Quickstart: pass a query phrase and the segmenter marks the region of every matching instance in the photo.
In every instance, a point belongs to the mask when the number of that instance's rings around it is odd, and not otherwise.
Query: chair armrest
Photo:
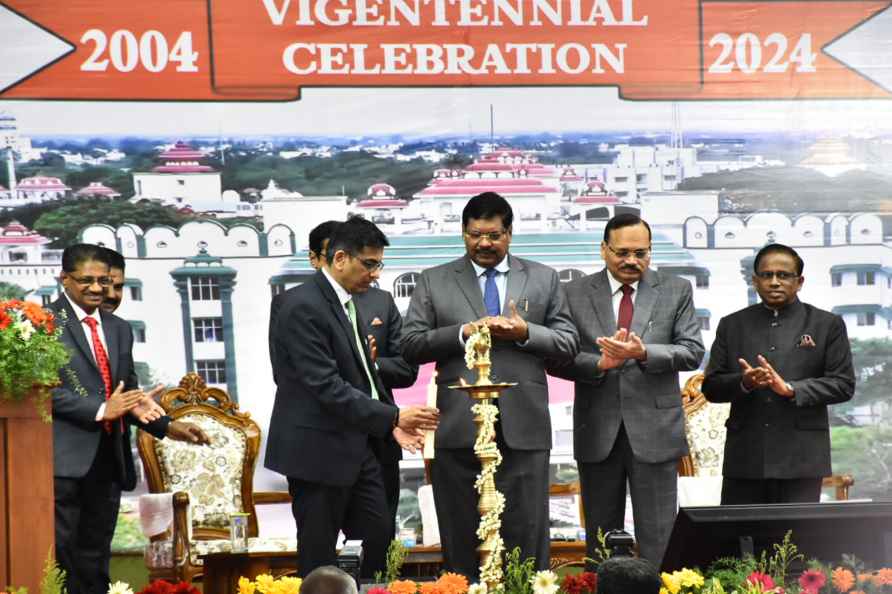
[[[849,499],[849,491],[851,486],[854,485],[854,479],[851,475],[845,474],[847,475],[833,475],[828,477],[824,477],[822,483],[822,487],[831,487],[835,488],[835,495],[837,500],[843,501]]]
[[[189,496],[187,492],[180,491],[173,494],[173,504],[174,512],[172,542],[172,546],[174,567],[179,567],[188,563],[190,558],[190,548],[191,544],[189,538],[190,532],[188,508],[189,506]]]
[[[254,492],[253,497],[254,503],[259,505],[266,504],[291,503],[292,499],[291,495],[287,492],[283,491],[264,491],[262,492]]]

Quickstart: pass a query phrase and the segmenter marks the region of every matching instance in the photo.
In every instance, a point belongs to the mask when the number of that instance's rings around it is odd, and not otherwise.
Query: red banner
[[[656,0],[299,0],[157,0],[149,4],[90,0],[60,5],[34,0],[0,1],[0,30],[6,33],[0,52],[0,99],[191,100],[292,100],[303,87],[522,86],[615,86],[626,99],[774,99],[890,97],[891,84],[870,70],[871,52],[883,50],[870,28],[889,14],[889,1],[815,2]]]

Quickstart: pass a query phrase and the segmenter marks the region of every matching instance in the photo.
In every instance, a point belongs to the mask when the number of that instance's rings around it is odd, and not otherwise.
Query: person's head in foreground
[[[334,566],[321,566],[310,572],[302,581],[299,594],[357,594],[357,587],[353,578],[344,571]]]
[[[645,559],[629,557],[611,557],[600,564],[597,571],[598,579],[597,594],[659,594],[661,583],[659,573],[652,563]]]

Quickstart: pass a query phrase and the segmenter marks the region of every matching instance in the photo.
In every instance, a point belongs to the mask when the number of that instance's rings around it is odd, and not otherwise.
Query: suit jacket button
[[[776,349],[777,348],[773,345],[769,347],[769,351],[775,351]]]

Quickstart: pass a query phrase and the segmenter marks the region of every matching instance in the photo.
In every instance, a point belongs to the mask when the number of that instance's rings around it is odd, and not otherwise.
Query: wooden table
[[[237,584],[239,577],[244,576],[253,579],[258,575],[266,573],[278,577],[286,575],[297,575],[297,560],[295,551],[276,551],[263,553],[216,553],[204,555],[204,573],[202,588],[205,594],[234,594],[238,592]],[[440,575],[443,560],[441,546],[418,546],[410,548],[408,556],[402,571],[402,577],[406,579],[434,579]],[[581,541],[553,541],[551,545],[551,567],[557,567],[582,560],[585,555],[585,543]]]

